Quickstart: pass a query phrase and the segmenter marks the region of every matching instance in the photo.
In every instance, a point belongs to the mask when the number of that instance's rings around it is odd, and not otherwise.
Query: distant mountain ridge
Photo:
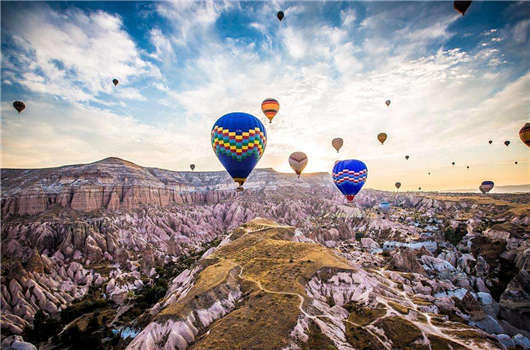
[[[499,186],[495,186],[491,192],[492,193],[526,193],[530,192],[530,184],[524,184],[522,185],[513,185]],[[462,189],[452,190],[442,191],[445,192],[466,193],[468,192],[477,193],[479,192],[478,188],[476,189]]]
[[[61,166],[53,168],[31,169],[2,169],[2,214],[7,215],[16,214],[21,215],[38,213],[57,205],[83,211],[90,211],[102,208],[114,210],[121,208],[132,208],[142,204],[166,206],[172,203],[193,202],[213,202],[234,196],[235,184],[225,171],[174,171],[157,168],[143,167],[129,161],[114,157],[110,157],[93,163]],[[295,174],[279,173],[270,168],[255,169],[249,177],[245,185],[247,189],[274,189],[278,186],[306,186],[317,185],[332,186],[329,173],[320,173],[306,174],[299,180]]]

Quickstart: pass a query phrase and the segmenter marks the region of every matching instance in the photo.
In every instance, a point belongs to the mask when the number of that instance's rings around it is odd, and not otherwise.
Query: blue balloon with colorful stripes
[[[334,166],[332,172],[333,181],[337,187],[346,197],[348,201],[352,201],[362,188],[367,178],[367,167],[362,161],[351,159],[353,160],[347,160],[337,161]]]
[[[243,183],[254,168],[263,154],[266,146],[267,138],[266,129],[259,119],[247,113],[236,112],[227,114],[219,118],[215,123],[211,132],[211,141],[213,150],[222,164],[230,175],[239,185],[241,191]]]

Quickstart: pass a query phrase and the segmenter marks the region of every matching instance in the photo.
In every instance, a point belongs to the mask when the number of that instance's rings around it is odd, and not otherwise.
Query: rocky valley
[[[2,249],[1,303],[2,349],[387,349],[530,349],[530,242],[530,194],[450,194],[413,192],[397,193],[364,189],[351,204],[346,204],[327,173],[308,174],[297,180],[296,175],[278,173],[271,169],[255,169],[242,192],[234,191],[235,186],[226,172],[177,172],[140,166],[115,157],[93,163],[44,169],[2,169]],[[379,207],[382,201],[390,202],[389,210]]]

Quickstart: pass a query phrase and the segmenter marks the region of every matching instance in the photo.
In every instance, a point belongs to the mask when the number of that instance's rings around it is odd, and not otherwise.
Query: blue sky
[[[2,2],[2,167],[43,167],[94,161],[109,156],[117,156],[144,165],[184,171],[192,161],[199,170],[222,170],[210,147],[209,136],[213,122],[227,112],[244,111],[265,119],[260,110],[260,101],[271,96],[279,100],[281,107],[271,126],[267,125],[269,140],[265,154],[258,166],[290,171],[286,157],[293,151],[304,151],[310,157],[306,171],[328,171],[337,157],[362,159],[369,167],[368,187],[389,188],[399,180],[405,189],[439,189],[473,187],[486,178],[502,185],[529,183],[530,162],[527,148],[518,138],[518,131],[530,116],[530,2],[473,2],[464,18],[452,9],[452,2],[238,2],[232,1],[198,2]],[[330,145],[332,137],[343,137],[345,144],[338,157]],[[15,99],[26,101],[27,109],[18,116],[10,105]],[[390,136],[384,146],[379,145],[375,135],[383,130]],[[275,12],[283,9],[286,18],[279,23]],[[112,78],[120,79],[117,87],[112,86]],[[386,99],[393,100],[389,108],[383,104]],[[501,143],[512,140],[508,148]]]

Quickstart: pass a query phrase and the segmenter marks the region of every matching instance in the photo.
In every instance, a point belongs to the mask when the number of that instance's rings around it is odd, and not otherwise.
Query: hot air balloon
[[[431,172],[428,172],[428,175],[431,175]]]
[[[377,136],[377,138],[381,144],[385,144],[383,143],[385,142],[387,138],[387,134],[385,133],[379,133]]]
[[[515,163],[516,166],[518,163],[518,161],[513,162]]]
[[[469,7],[471,5],[472,1],[454,1],[453,5],[454,9],[463,15],[465,15],[465,13]]]
[[[467,166],[465,167],[468,169],[471,167]]]
[[[480,184],[482,185],[479,187],[483,193],[489,192],[494,186],[494,182],[492,181],[484,181]],[[482,191],[482,187],[485,190],[483,191]]]
[[[18,113],[22,112],[25,108],[25,104],[21,101],[15,101],[13,102],[13,106],[17,111]]]
[[[492,144],[493,141],[491,140],[489,140],[489,144]]]
[[[510,141],[508,140],[507,140],[503,143],[507,146],[511,145],[510,144]]]
[[[195,168],[195,164],[190,164],[190,169],[193,171]]]
[[[452,162],[452,166],[456,165],[455,164],[455,162]]]
[[[386,100],[385,103],[388,107],[391,103],[391,101],[390,100]]]
[[[406,155],[405,158],[407,161],[409,159],[409,155]]]
[[[361,190],[367,178],[367,167],[362,161],[356,160],[342,160],[335,163],[332,172],[332,177],[334,182],[337,187],[346,197],[348,201],[352,201],[357,193]]]
[[[398,190],[401,186],[401,183],[400,182],[396,182],[395,185],[395,186]]]
[[[279,11],[277,14],[277,19],[278,17],[279,21],[282,21],[284,17],[284,13],[283,11]]]
[[[247,113],[236,112],[227,114],[221,117],[215,122],[211,132],[211,139],[213,150],[222,164],[230,175],[239,185],[238,190],[243,190],[242,186],[246,179],[260,159],[265,150],[267,139],[266,129],[259,119]]]
[[[418,190],[421,191],[423,189],[420,187],[418,187]]]
[[[295,152],[290,155],[288,160],[291,167],[295,172],[298,176],[299,179],[301,174],[301,173],[306,166],[308,161],[308,159],[305,153],[301,152]]]
[[[343,145],[343,139],[341,138],[334,138],[332,141],[332,145],[336,150],[337,152],[337,154]]]
[[[530,146],[530,123],[527,123],[520,129],[519,134],[520,138],[524,144],[525,143],[529,148]]]
[[[386,202],[382,202],[379,204],[379,208],[382,212],[387,213],[390,209],[390,203],[389,203],[385,201]]]
[[[113,79],[113,81],[112,81],[115,87],[116,86],[117,86],[119,82],[118,81],[117,79]]]
[[[275,116],[279,110],[279,103],[276,99],[270,98],[263,100],[261,107],[263,112],[268,119],[269,119],[270,123],[272,123],[272,120]]]

